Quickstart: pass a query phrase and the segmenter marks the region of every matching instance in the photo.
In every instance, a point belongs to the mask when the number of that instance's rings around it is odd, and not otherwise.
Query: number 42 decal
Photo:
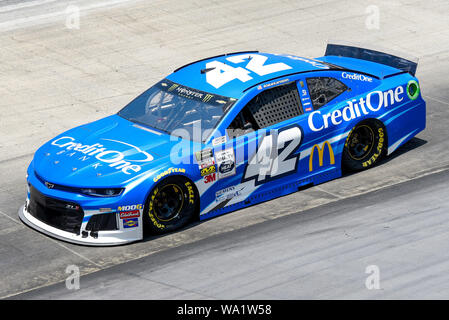
[[[296,172],[300,154],[295,154],[302,142],[303,132],[301,128],[297,125],[285,128],[278,131],[273,129],[270,134],[263,137],[253,157],[249,160],[243,176],[242,183],[255,178],[255,186]]]
[[[216,88],[218,88],[227,83],[235,79],[245,82],[254,78],[249,75],[251,71],[261,76],[266,75],[280,71],[291,69],[292,67],[284,63],[280,63],[264,64],[269,57],[257,54],[243,54],[225,58],[229,61],[235,64],[240,64],[249,61],[245,67],[246,68],[238,67],[233,67],[219,61],[211,61],[206,64],[206,69],[211,69],[206,74],[206,81]]]

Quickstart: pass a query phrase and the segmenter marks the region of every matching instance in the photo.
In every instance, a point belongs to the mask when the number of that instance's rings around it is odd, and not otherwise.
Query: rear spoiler
[[[414,76],[416,72],[418,62],[417,59],[413,59],[414,61],[399,57],[399,56],[388,54],[383,52],[370,49],[367,49],[346,44],[337,44],[329,43],[326,48],[325,56],[339,56],[359,59],[387,65],[409,73]]]

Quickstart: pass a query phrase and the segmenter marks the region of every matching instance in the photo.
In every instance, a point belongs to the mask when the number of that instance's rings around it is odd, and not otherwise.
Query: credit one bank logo
[[[137,172],[141,170],[141,166],[133,163],[134,162],[148,162],[154,160],[153,156],[133,145],[120,141],[109,139],[103,139],[130,147],[137,151],[133,155],[140,154],[144,157],[139,160],[127,159],[124,153],[116,150],[112,150],[108,149],[98,142],[92,145],[84,145],[78,142],[73,137],[65,136],[52,141],[51,145],[64,149],[64,151],[71,151],[83,154],[80,160],[87,160],[89,157],[94,156],[96,160],[108,164],[109,166],[119,170],[126,174],[130,174],[133,172]]]
[[[347,101],[347,106],[342,108],[336,109],[331,112],[323,114],[320,110],[315,111],[310,113],[308,119],[308,124],[311,130],[315,132],[318,132],[329,127],[330,124],[337,126],[344,122],[347,122],[365,115],[379,111],[383,107],[389,107],[403,101],[404,88],[401,86],[385,91],[373,91],[358,100],[354,99]]]
[[[373,80],[373,78],[366,76],[362,74],[358,74],[352,73],[343,72],[342,74],[342,78],[344,79],[357,80],[367,82],[372,82]]]

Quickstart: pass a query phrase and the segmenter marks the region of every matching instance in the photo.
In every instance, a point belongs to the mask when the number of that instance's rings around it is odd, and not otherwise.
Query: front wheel
[[[352,171],[360,171],[374,166],[384,156],[386,149],[386,133],[382,124],[372,121],[365,121],[355,126],[349,133],[345,143],[342,160],[343,168]]]
[[[152,234],[159,234],[169,232],[180,228],[188,223],[193,217],[196,211],[197,197],[192,183],[186,179],[181,177],[169,177],[157,184],[150,193],[146,202],[144,209],[143,219],[145,225]]]

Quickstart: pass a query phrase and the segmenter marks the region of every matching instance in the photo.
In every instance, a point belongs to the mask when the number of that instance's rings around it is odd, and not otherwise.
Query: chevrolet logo
[[[313,156],[316,148],[318,150],[319,162],[319,167],[323,166],[323,159],[325,146],[327,146],[329,151],[330,164],[335,164],[335,160],[333,150],[329,141],[325,141],[322,145],[321,147],[317,144],[314,145],[311,150],[309,161],[309,172],[313,171]]]
[[[53,189],[55,185],[51,183],[47,182],[45,182],[45,186],[50,189]]]

